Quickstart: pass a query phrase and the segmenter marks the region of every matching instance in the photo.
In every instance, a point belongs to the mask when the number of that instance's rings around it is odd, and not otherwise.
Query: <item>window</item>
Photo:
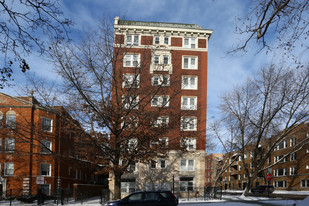
[[[185,147],[186,145],[186,150],[191,151],[196,150],[196,139],[194,138],[187,138],[183,139],[183,143]]]
[[[169,56],[163,56],[163,63],[164,65],[168,65],[169,63]]]
[[[138,54],[126,54],[124,57],[124,67],[139,67],[140,61],[140,55]]]
[[[150,169],[156,169],[157,167],[157,162],[153,160],[150,162]]]
[[[0,128],[2,128],[3,118],[3,114],[0,110]]]
[[[274,170],[274,175],[275,177],[282,176],[286,176],[286,172],[287,172],[286,168],[282,168]]]
[[[285,188],[286,186],[286,181],[275,181],[274,183],[274,187],[279,188]]]
[[[239,165],[239,171],[241,171],[242,167],[243,166]]]
[[[124,74],[123,77],[123,88],[139,88],[140,80],[140,75],[132,74]]]
[[[196,110],[197,108],[197,97],[186,97],[182,96],[181,99],[182,97],[181,102],[181,109],[184,110]]]
[[[196,39],[194,38],[184,38],[184,48],[196,48]]]
[[[181,130],[184,131],[196,131],[197,127],[197,118],[195,117],[183,117],[181,121]]]
[[[127,35],[126,38],[126,45],[131,45],[138,46],[139,44],[139,35]]]
[[[187,90],[197,90],[197,78],[198,80],[197,76],[182,76],[182,89]]]
[[[40,188],[42,191],[42,193],[49,196],[50,194],[50,184],[42,184],[41,183]]]
[[[294,138],[290,138],[290,147],[294,147],[296,144],[296,137],[292,137]]]
[[[136,170],[136,164],[137,163],[133,162],[129,164],[127,168],[127,171],[131,172],[135,172]]]
[[[153,58],[153,63],[156,64],[164,64],[165,66],[170,64],[170,55],[154,55]]]
[[[132,129],[130,130],[137,128],[139,125],[139,121],[138,117],[134,116],[127,116],[126,118],[122,118],[123,120],[121,124],[121,128],[124,129]]]
[[[156,55],[154,57],[154,64],[159,64],[160,62],[160,56]]]
[[[160,37],[159,36],[155,36],[154,39],[154,44],[160,44]]]
[[[42,117],[42,124],[41,128],[43,131],[52,132],[52,120],[47,118]]]
[[[166,169],[166,160],[160,160],[160,168],[162,169]]]
[[[121,184],[121,193],[130,193],[135,192],[135,188],[136,182],[135,184],[135,179],[122,179]],[[143,194],[141,193],[140,193],[138,194]]]
[[[181,68],[186,69],[197,69],[197,57],[193,57],[183,56],[183,67]]]
[[[14,163],[5,162],[4,165],[4,175],[6,176],[10,176],[14,175]]]
[[[127,95],[126,97],[125,94],[122,98],[123,107],[126,109],[138,109],[139,105],[139,96],[134,97],[134,96]]]
[[[169,37],[164,37],[164,43],[165,45],[169,45]]]
[[[42,140],[41,143],[41,153],[44,154],[51,154],[52,148],[52,142],[47,140]]]
[[[151,101],[151,106],[156,107],[168,107],[169,105],[169,96],[154,96]]]
[[[290,175],[296,175],[296,167],[290,167]]]
[[[11,129],[15,129],[16,125],[16,113],[13,111],[8,111],[6,114],[6,127]]]
[[[156,127],[161,126],[167,126],[169,121],[169,117],[165,116],[160,116],[162,117],[158,117],[155,121],[154,119],[153,125]]]
[[[180,187],[180,191],[182,192],[189,191],[193,191],[194,187],[193,186],[193,177],[180,177],[180,183],[179,181]]]
[[[295,161],[296,159],[296,153],[294,152],[295,153],[291,153],[290,156],[290,161]]]
[[[133,138],[129,140],[128,143],[128,149],[131,150],[136,150],[138,143],[137,139],[135,138]]]
[[[304,188],[308,188],[309,186],[309,179],[307,180],[301,180],[301,187]]]
[[[159,139],[159,140],[161,144],[162,145],[166,145],[164,146],[168,147],[168,138],[166,137],[162,138]]]
[[[287,161],[286,157],[283,158],[283,155],[277,156],[274,157],[274,163],[278,162],[281,158],[282,160],[280,161],[280,163],[283,163]],[[282,158],[283,158],[283,159]]]
[[[40,166],[40,175],[45,176],[51,176],[51,164],[45,163],[41,163]]]
[[[193,171],[195,170],[194,161],[195,160],[183,159],[180,161],[180,171]]]
[[[16,150],[15,149],[15,139],[11,138],[5,138],[5,141],[4,150],[8,152]]]
[[[306,153],[309,153],[309,149],[306,149]]]
[[[278,150],[283,149],[287,147],[287,140],[283,140],[285,141],[280,142],[275,149],[276,150]]]
[[[156,75],[152,77],[152,85],[155,86],[169,86],[170,84],[170,75]]]
[[[306,165],[306,169],[309,169],[309,165]]]

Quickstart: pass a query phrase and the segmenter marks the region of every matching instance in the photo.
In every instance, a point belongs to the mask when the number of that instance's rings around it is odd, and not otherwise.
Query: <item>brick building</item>
[[[88,163],[72,160],[74,156],[74,146],[75,136],[81,134],[77,132],[82,130],[78,125],[61,106],[49,107],[42,106],[33,96],[23,97],[14,97],[0,92],[0,195],[4,197],[11,193],[15,196],[30,194],[37,194],[37,190],[40,189],[47,195],[54,195],[55,188],[72,189],[74,183],[93,183],[95,180],[92,174],[92,170]]]
[[[213,153],[211,154],[206,156],[205,162],[205,184],[206,188],[207,186],[211,187],[214,186],[214,183],[217,176],[218,170],[220,166],[220,163],[218,162],[222,161],[224,153]]]
[[[164,95],[158,94],[154,96],[150,99],[151,103],[143,109],[148,111],[164,105],[166,112],[173,109],[175,114],[182,114],[177,126],[168,133],[163,136],[168,147],[169,151],[167,158],[157,160],[149,165],[146,164],[136,163],[130,173],[124,175],[122,179],[122,184],[121,191],[123,196],[137,189],[144,190],[170,189],[174,188],[176,193],[202,193],[205,182],[205,167],[206,121],[207,81],[207,71],[208,41],[213,31],[202,28],[195,24],[131,21],[121,20],[116,16],[114,27],[114,34],[115,38],[114,49],[122,48],[126,49],[117,56],[123,56],[123,65],[114,69],[123,71],[123,75],[118,76],[125,79],[122,85],[138,80],[135,90],[141,90],[148,87],[150,89],[160,86],[166,88]],[[180,145],[184,138],[186,141],[187,152],[180,155],[177,150],[177,145]],[[172,117],[165,116],[160,119],[161,123],[171,123]],[[137,99],[143,99],[141,94]],[[143,69],[135,69],[141,67]],[[178,91],[176,94],[172,92]],[[114,188],[109,187],[113,191]]]
[[[291,134],[283,139],[276,147],[264,165],[270,168],[260,173],[257,178],[253,182],[253,186],[268,184],[266,178],[267,174],[272,174],[272,179],[269,183],[273,185],[276,190],[292,190],[296,191],[303,190],[309,190],[309,123],[305,123],[297,126]],[[240,190],[245,188],[247,183],[247,178],[242,161],[242,157],[237,155],[237,151],[232,155],[225,155],[229,156],[228,161],[232,164],[224,171],[226,172],[222,175],[221,182],[224,189]],[[252,171],[252,154],[249,146],[244,154],[244,162],[248,165],[249,171]],[[265,141],[263,146],[259,148],[261,152],[265,151],[264,148],[267,148],[275,143],[276,136],[273,136]]]

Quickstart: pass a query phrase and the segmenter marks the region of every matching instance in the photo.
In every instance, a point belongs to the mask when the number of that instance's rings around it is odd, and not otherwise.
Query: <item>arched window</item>
[[[8,111],[6,114],[6,127],[9,128],[14,129],[16,125],[16,113],[13,111]]]

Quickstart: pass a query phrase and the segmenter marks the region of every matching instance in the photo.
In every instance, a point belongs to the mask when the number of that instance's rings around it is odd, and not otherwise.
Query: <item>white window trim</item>
[[[185,116],[181,118],[181,131],[196,131],[197,129],[197,117],[193,116]],[[194,127],[192,130],[190,127],[191,124],[188,122],[193,120],[193,123]],[[183,124],[187,124],[186,128],[183,127]]]
[[[184,37],[183,40],[183,46],[184,48],[194,49],[198,48],[198,43],[197,45],[198,39],[196,38]],[[193,39],[195,41],[194,45],[196,45],[192,48],[192,43]],[[185,40],[188,39],[188,45],[185,44]]]
[[[138,54],[128,53],[124,55],[123,60],[123,67],[129,67],[133,68],[140,67],[140,54]],[[137,65],[135,67],[134,63],[135,59],[137,61]],[[127,59],[130,63],[130,65],[126,65]]]
[[[154,96],[151,100],[151,106],[154,107],[169,107],[170,98],[169,95],[158,95]],[[163,105],[163,98],[166,97],[167,99],[167,101],[165,105]],[[157,101],[153,101],[156,99],[157,99]]]
[[[197,90],[198,88],[198,76],[192,75],[193,76],[189,75],[185,75],[183,76],[182,77],[182,90]],[[187,78],[188,78],[188,84],[186,85],[185,86],[184,79]],[[194,78],[194,85],[190,84],[191,83],[191,79]]]
[[[195,160],[193,159],[181,159],[180,162],[180,171],[195,171]],[[189,166],[189,162],[190,162],[192,163],[193,161],[193,166]],[[185,164],[186,165],[182,166],[182,162],[184,162],[185,160]]]
[[[123,74],[123,80],[122,87],[125,88],[139,88],[140,86],[140,76],[139,74],[125,73],[127,74]]]
[[[156,120],[155,119],[153,124],[156,128],[157,127],[164,125],[167,126],[169,122],[169,117],[167,116],[162,116],[158,117]],[[163,119],[167,121],[165,122],[164,124]]]
[[[181,110],[197,110],[197,96],[182,96],[181,99]],[[191,99],[195,100],[194,101],[194,103],[195,104],[191,105]],[[186,100],[187,104],[185,105],[184,106],[185,99],[188,99]]]
[[[47,163],[41,163],[40,166],[40,175],[43,176],[51,176],[51,171],[52,173],[51,168],[51,164]],[[42,173],[42,165],[48,165],[48,173],[50,174],[44,175]]]
[[[152,77],[152,86],[170,86],[170,75],[155,75],[153,76]],[[158,78],[158,84],[155,83],[155,79]],[[165,77],[167,80],[167,81],[165,84],[163,80],[164,80]]]
[[[14,163],[12,162],[5,162],[4,165],[4,176],[14,176],[15,168],[14,167]],[[8,166],[10,165],[13,167],[9,169],[13,171],[13,173],[8,174],[7,172],[8,170]]]
[[[125,109],[138,109],[139,107],[139,96],[135,96],[137,97],[123,95],[122,98],[122,102],[124,110]],[[126,100],[128,101],[130,102],[126,102]]]
[[[182,140],[185,147],[186,145],[186,150],[189,151],[195,151],[196,149],[196,138],[192,138],[186,137],[188,138],[183,138]],[[192,147],[192,148],[189,147],[193,146]]]
[[[51,154],[52,150],[52,141],[48,140],[42,140],[41,143],[41,154]],[[44,144],[42,144],[46,142],[49,142],[50,143],[49,148]],[[49,150],[47,151],[42,151],[43,147],[45,150]]]
[[[191,70],[198,70],[198,57],[196,56],[182,56],[182,69]],[[184,64],[186,57],[188,60],[188,66],[189,67],[185,68],[185,62]],[[192,59],[195,59],[195,63],[193,67],[192,68],[191,62],[192,64]]]
[[[43,117],[41,117],[41,125],[42,123],[41,127],[42,131],[48,132],[52,132],[53,130],[53,120],[49,118]],[[50,121],[50,123],[51,125],[49,130],[45,130],[43,127],[43,121],[46,120]]]
[[[125,40],[125,45],[130,46],[140,46],[141,38],[141,36],[136,34],[127,34]],[[136,45],[134,41],[134,40],[137,35],[138,41]],[[131,36],[131,42],[128,42],[128,36]]]

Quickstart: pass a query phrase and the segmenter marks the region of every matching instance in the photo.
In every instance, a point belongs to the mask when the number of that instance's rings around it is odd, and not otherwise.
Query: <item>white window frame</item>
[[[157,95],[153,97],[152,96],[151,102],[151,106],[154,107],[169,107],[169,104],[170,100],[169,95]]]
[[[157,162],[153,160],[151,160],[150,163],[149,168],[155,170],[153,169],[157,169]]]
[[[163,36],[163,44],[166,45],[170,45],[170,37],[168,36]],[[166,42],[167,39],[167,44]]]
[[[10,138],[5,138],[5,143],[4,148],[5,152],[14,152],[15,150],[15,140],[16,139],[12,138],[8,137]]]
[[[195,171],[195,160],[193,159],[181,159],[180,162],[180,171]]]
[[[300,184],[301,188],[309,188],[309,179],[304,179],[306,180],[301,180]]]
[[[290,167],[290,169],[289,174],[292,175],[296,175],[297,169],[296,171],[296,167]]]
[[[274,183],[274,187],[277,188],[286,188],[287,184],[286,186],[286,181],[285,180],[283,181],[275,181]],[[279,183],[282,183],[282,186],[279,187]]]
[[[287,174],[287,169],[285,168],[278,168],[280,169],[275,169],[274,172],[274,176],[276,177],[280,177],[288,175]],[[283,172],[282,173],[282,174],[279,173]]]
[[[182,140],[185,147],[186,145],[186,150],[189,151],[195,151],[196,149],[196,138],[183,138]]]
[[[40,187],[41,190],[42,188],[42,192],[47,195],[50,195],[51,193],[51,185],[49,184],[41,184]],[[48,188],[48,192],[47,193],[45,192],[46,190],[42,187],[47,186]]]
[[[53,131],[53,120],[49,118],[43,117],[41,119],[41,129],[42,131],[51,132]],[[48,124],[46,123],[50,123],[50,125]]]
[[[137,149],[138,143],[138,139],[136,138],[131,138],[130,140],[129,138],[128,145],[128,150],[135,151]]]
[[[196,131],[197,129],[197,117],[193,116],[186,116],[181,118],[181,131]]]
[[[165,159],[161,159],[160,162],[160,168],[162,169],[166,169],[167,168],[166,165],[166,160]],[[163,163],[164,161],[164,165]]]
[[[169,143],[169,138],[167,137],[161,137],[163,138],[159,138],[159,141],[163,144],[164,143],[167,148]]]
[[[197,110],[197,96],[182,96],[181,99],[181,109],[184,110]]]
[[[196,56],[183,56],[182,59],[182,69],[195,70],[199,69],[198,68],[198,57]],[[187,58],[187,64],[185,63],[186,61]],[[194,64],[192,64],[193,62],[194,60]]]
[[[52,141],[48,140],[41,140],[41,154],[51,154],[52,152]]]
[[[123,82],[122,87],[125,88],[139,88],[140,86],[140,76],[141,75],[137,74],[125,73],[127,74],[123,74]]]
[[[186,76],[182,76],[182,90],[197,90],[198,88],[198,78],[197,76],[193,76],[185,75]]]
[[[154,120],[153,124],[155,127],[164,126],[162,125],[167,126],[169,122],[169,117],[167,116],[162,116],[158,117],[158,118]]]
[[[296,137],[292,137],[294,138],[290,138],[290,147],[294,147],[296,144]]]
[[[194,177],[180,177],[179,186],[180,191],[183,192],[194,191]],[[191,179],[189,180],[183,180],[185,179]]]
[[[136,97],[128,95],[129,96],[124,95],[122,96],[122,100],[123,108],[126,109],[138,109],[139,107],[139,96],[136,96]]]
[[[16,113],[13,111],[8,111],[6,114],[6,128],[15,129],[16,127]]]
[[[4,165],[4,176],[14,176],[14,163],[12,162],[5,162]]]
[[[290,161],[295,161],[296,159],[296,152],[292,153],[290,155]]]
[[[132,34],[127,34],[126,37],[126,45],[129,46],[139,46],[140,44],[140,35]]]
[[[132,68],[140,67],[140,54],[125,54],[124,56],[123,63],[123,67],[134,67]]]
[[[124,181],[126,182],[122,181],[121,184],[121,193],[130,193],[135,192],[136,188],[136,182],[135,180],[133,181]]]
[[[276,146],[275,151],[278,150],[284,149],[287,148],[287,140],[284,140],[282,141]]]
[[[184,37],[183,40],[183,47],[186,48],[194,49],[197,48],[197,40],[196,38],[192,38]]]
[[[43,176],[51,176],[51,164],[47,163],[41,163],[40,166],[40,175]],[[44,170],[42,169],[45,169],[48,168],[47,174],[43,174]],[[46,166],[45,167],[45,168],[42,167]]]
[[[154,43],[155,45],[159,45],[160,43],[160,36],[154,36]]]
[[[156,75],[152,76],[152,85],[155,86],[170,86],[170,75]]]

